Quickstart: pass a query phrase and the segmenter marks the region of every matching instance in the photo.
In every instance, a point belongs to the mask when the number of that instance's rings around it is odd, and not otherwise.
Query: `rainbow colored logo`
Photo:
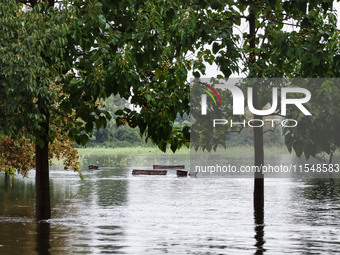
[[[223,105],[221,99],[219,95],[215,89],[211,86],[205,83],[199,82],[198,83],[206,87],[209,88],[208,89],[207,89],[201,88],[201,89],[209,95],[210,95],[210,96],[213,100],[216,106],[217,104],[217,103],[214,97],[210,91],[208,90],[209,89],[213,92],[217,97],[222,107]]]

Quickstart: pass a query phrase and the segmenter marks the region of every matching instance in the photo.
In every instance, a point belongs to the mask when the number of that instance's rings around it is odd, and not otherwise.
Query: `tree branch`
[[[220,22],[225,21],[239,19],[243,18],[248,19],[248,17],[244,15],[239,15],[237,16],[233,15],[233,16],[222,19],[214,19],[214,21]]]
[[[268,132],[274,132],[276,129],[280,124],[278,123],[277,125],[276,123],[273,129],[269,129],[262,132],[264,134]]]

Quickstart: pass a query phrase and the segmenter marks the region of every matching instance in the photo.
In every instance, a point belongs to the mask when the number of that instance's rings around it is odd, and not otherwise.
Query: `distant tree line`
[[[140,132],[138,127],[133,128],[133,129],[125,125],[117,126],[115,118],[113,118],[108,122],[106,127],[94,130],[93,135],[86,146],[89,147],[109,147],[113,148],[122,147],[145,146],[151,146],[151,143],[146,144],[144,140],[140,135]],[[109,112],[112,116],[116,118],[115,112],[119,109],[126,107],[129,105],[128,101],[118,96],[112,96],[108,98],[103,102],[104,109]]]
[[[105,147],[109,148],[128,147],[134,147],[138,146],[149,147],[155,146],[151,141],[145,142],[145,137],[141,136],[140,131],[138,127],[132,128],[127,125],[117,125],[115,118],[118,117],[115,113],[117,110],[125,108],[134,107],[127,100],[118,96],[112,95],[103,102],[103,106],[107,112],[109,112],[113,117],[107,124],[107,126],[99,129],[95,129],[92,136],[86,146],[87,147]],[[179,113],[174,123],[174,126],[181,128],[190,125],[189,117],[186,113],[181,117]]]

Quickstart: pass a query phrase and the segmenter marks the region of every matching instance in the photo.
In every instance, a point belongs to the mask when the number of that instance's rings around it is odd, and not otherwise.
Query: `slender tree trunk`
[[[256,242],[255,246],[257,247],[256,255],[261,255],[266,250],[263,248],[264,242],[264,178],[262,170],[262,167],[264,163],[264,154],[263,131],[262,127],[253,127],[254,139],[254,155],[255,161],[254,163],[260,171],[255,173],[254,178],[254,194],[253,201],[254,209],[255,231],[255,236]],[[254,63],[256,62],[255,55],[253,50],[256,46],[255,37],[256,31],[256,18],[254,13],[250,9],[249,21],[249,25],[250,47],[251,50],[249,62]],[[261,105],[259,101],[259,91],[256,84],[253,91],[253,102],[255,109],[261,109]],[[250,74],[250,78],[258,77],[258,74],[251,67]],[[262,120],[262,116],[254,115],[254,119]],[[255,124],[255,126],[261,126],[259,125]]]
[[[40,147],[38,144],[35,146],[36,154],[36,219],[41,220],[50,219],[51,215],[50,196],[49,173],[48,151],[49,145],[48,139],[49,125],[49,115],[48,111],[44,111],[43,113],[47,119],[42,123],[40,123],[42,133],[40,137],[44,143],[44,147]]]
[[[263,210],[264,204],[264,178],[262,170],[262,166],[264,165],[264,153],[263,132],[263,128],[261,127],[255,127],[254,130],[254,151],[255,165],[260,171],[255,173],[254,178],[254,209],[258,211]],[[256,114],[253,118],[262,120],[262,116],[258,116]],[[258,96],[259,95],[254,96],[257,98]]]
[[[9,179],[9,175],[7,171],[5,171],[5,190],[7,190],[8,186]]]
[[[263,210],[264,204],[264,180],[263,176],[262,167],[264,163],[264,155],[263,132],[263,127],[253,127],[254,135],[254,150],[255,164],[260,170],[260,172],[255,173],[254,180],[254,209]],[[249,19],[249,26],[250,48],[251,50],[249,58],[250,63],[255,63],[256,59],[255,60],[255,55],[253,50],[256,46],[255,37],[256,32],[255,21],[256,23],[254,11],[250,10]],[[258,88],[256,84],[253,91],[253,103],[255,108],[260,109],[259,97],[258,92]],[[250,78],[257,77],[257,75],[253,69],[254,68],[250,68]],[[258,119],[262,120],[262,116],[255,115],[253,119]]]
[[[13,190],[14,188],[15,183],[14,178],[14,174],[12,174],[11,187]]]
[[[330,165],[332,163],[333,155],[333,151],[330,155],[329,161],[328,164]]]

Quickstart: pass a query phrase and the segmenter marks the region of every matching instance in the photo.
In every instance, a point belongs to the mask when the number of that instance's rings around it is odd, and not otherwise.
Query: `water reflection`
[[[255,232],[255,238],[256,242],[255,244],[256,250],[255,254],[258,255],[262,254],[266,250],[263,248],[264,242],[265,244],[264,237],[264,184],[264,176],[261,174],[255,174],[254,185],[254,194],[253,198],[254,210]]]
[[[51,171],[51,197],[53,219],[48,222],[36,223],[34,219],[34,171],[25,179],[19,176],[15,178],[15,188],[11,190],[11,184],[3,179],[4,175],[0,174],[0,254],[74,254],[78,253],[87,254],[115,253],[120,254],[254,254],[281,254],[285,253],[300,254],[335,254],[340,246],[340,184],[338,180],[318,180],[266,179],[265,188],[266,206],[264,211],[263,203],[254,207],[253,198],[254,179],[177,178],[175,174],[161,177],[156,176],[132,176],[131,171],[136,166],[149,168],[154,164],[188,164],[183,155],[173,156],[165,155],[109,156],[89,156],[82,165],[99,162],[100,170],[91,171],[84,167],[83,172],[85,180],[81,181],[76,173],[55,169]],[[120,165],[111,162],[118,160]]]
[[[255,239],[256,241],[255,246],[256,248],[255,255],[260,255],[264,254],[265,251],[264,246],[265,242],[264,237],[264,209],[263,205],[256,206],[255,204],[254,208],[254,212],[255,230]]]
[[[127,202],[127,199],[126,194],[127,196],[128,181],[126,180],[118,180],[105,179],[98,181],[98,182],[96,186],[97,188],[97,197],[98,195],[97,204],[100,206],[120,206]]]
[[[4,176],[5,176],[4,179],[4,189],[6,192],[9,186],[9,174],[8,176],[7,171]]]
[[[36,250],[38,255],[47,255],[51,254],[49,250],[50,250],[50,224],[49,222],[45,222],[41,221],[43,222],[37,222],[36,229]]]
[[[312,179],[308,180],[305,182],[307,186],[304,188],[303,193],[304,197],[308,199],[315,200],[321,200],[336,199],[340,197],[340,183],[338,179],[334,179],[330,178],[332,179]]]
[[[132,155],[93,155],[89,154],[91,155],[83,155],[80,160],[81,160],[82,171],[88,169],[88,166],[92,164],[98,165],[102,168],[109,167],[126,167],[129,163],[131,161]]]

